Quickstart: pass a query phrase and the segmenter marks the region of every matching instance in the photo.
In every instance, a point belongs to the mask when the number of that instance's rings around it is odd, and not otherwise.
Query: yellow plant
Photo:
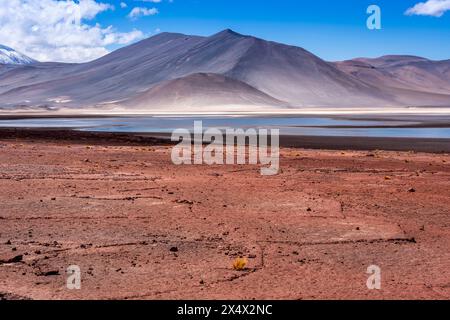
[[[236,258],[233,263],[233,267],[235,269],[233,270],[240,271],[244,270],[248,263],[248,260],[245,258]]]

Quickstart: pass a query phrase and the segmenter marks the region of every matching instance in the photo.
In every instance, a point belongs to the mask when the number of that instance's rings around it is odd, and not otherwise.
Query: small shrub
[[[234,270],[239,271],[240,271],[244,270],[248,263],[248,260],[245,258],[238,258],[234,260],[233,265]]]

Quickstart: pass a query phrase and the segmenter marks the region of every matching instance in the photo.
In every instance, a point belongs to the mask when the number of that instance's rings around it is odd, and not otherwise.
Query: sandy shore
[[[361,106],[353,108],[312,106],[308,107],[284,108],[249,107],[248,105],[208,105],[207,107],[191,108],[187,112],[185,105],[181,108],[175,108],[156,110],[143,109],[123,107],[112,102],[103,105],[99,105],[92,107],[79,107],[73,108],[61,107],[50,110],[39,108],[28,108],[22,109],[17,106],[10,110],[4,109],[0,110],[0,118],[17,117],[25,118],[34,117],[75,117],[77,118],[85,116],[126,116],[131,114],[142,116],[203,116],[207,115],[214,116],[281,116],[289,116],[328,115],[333,116],[337,115],[346,116],[363,115],[382,116],[405,115],[433,115],[446,116],[450,115],[450,106],[424,106],[412,107],[390,106],[365,107]]]
[[[281,174],[271,177],[260,176],[258,166],[174,166],[170,159],[171,146],[153,137],[106,134],[72,133],[53,131],[51,140],[47,131],[1,130],[0,138],[0,298],[61,299],[309,299],[449,299],[450,294],[450,156],[446,153],[355,150],[391,148],[385,140],[378,148],[367,147],[367,139],[360,146],[338,145],[329,140],[316,147],[344,150],[318,150],[284,147],[281,152]],[[67,290],[65,269],[71,265],[81,266],[82,290]],[[368,290],[366,269],[371,265],[378,265],[382,271],[382,290]],[[245,271],[233,271],[232,261],[241,255],[250,261]],[[433,152],[446,151],[436,147]]]

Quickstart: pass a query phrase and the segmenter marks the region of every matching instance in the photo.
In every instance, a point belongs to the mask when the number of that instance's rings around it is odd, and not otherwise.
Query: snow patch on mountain
[[[36,62],[37,61],[23,54],[18,52],[11,48],[3,45],[0,45],[0,64],[13,64],[17,65],[28,64]]]

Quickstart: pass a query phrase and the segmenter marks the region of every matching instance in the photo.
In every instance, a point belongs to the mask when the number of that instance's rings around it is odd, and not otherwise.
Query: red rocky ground
[[[170,147],[67,141],[54,142],[4,139],[0,141],[0,298],[63,299],[376,299],[450,299],[450,156],[409,152],[323,151],[296,149],[281,149],[281,174],[271,177],[261,177],[258,166],[174,166],[170,159]],[[81,266],[82,290],[67,290],[65,269],[71,265]],[[382,290],[368,290],[366,269],[369,265],[379,265],[382,271]],[[248,257],[249,263],[245,271],[233,271],[232,261],[239,256]]]

